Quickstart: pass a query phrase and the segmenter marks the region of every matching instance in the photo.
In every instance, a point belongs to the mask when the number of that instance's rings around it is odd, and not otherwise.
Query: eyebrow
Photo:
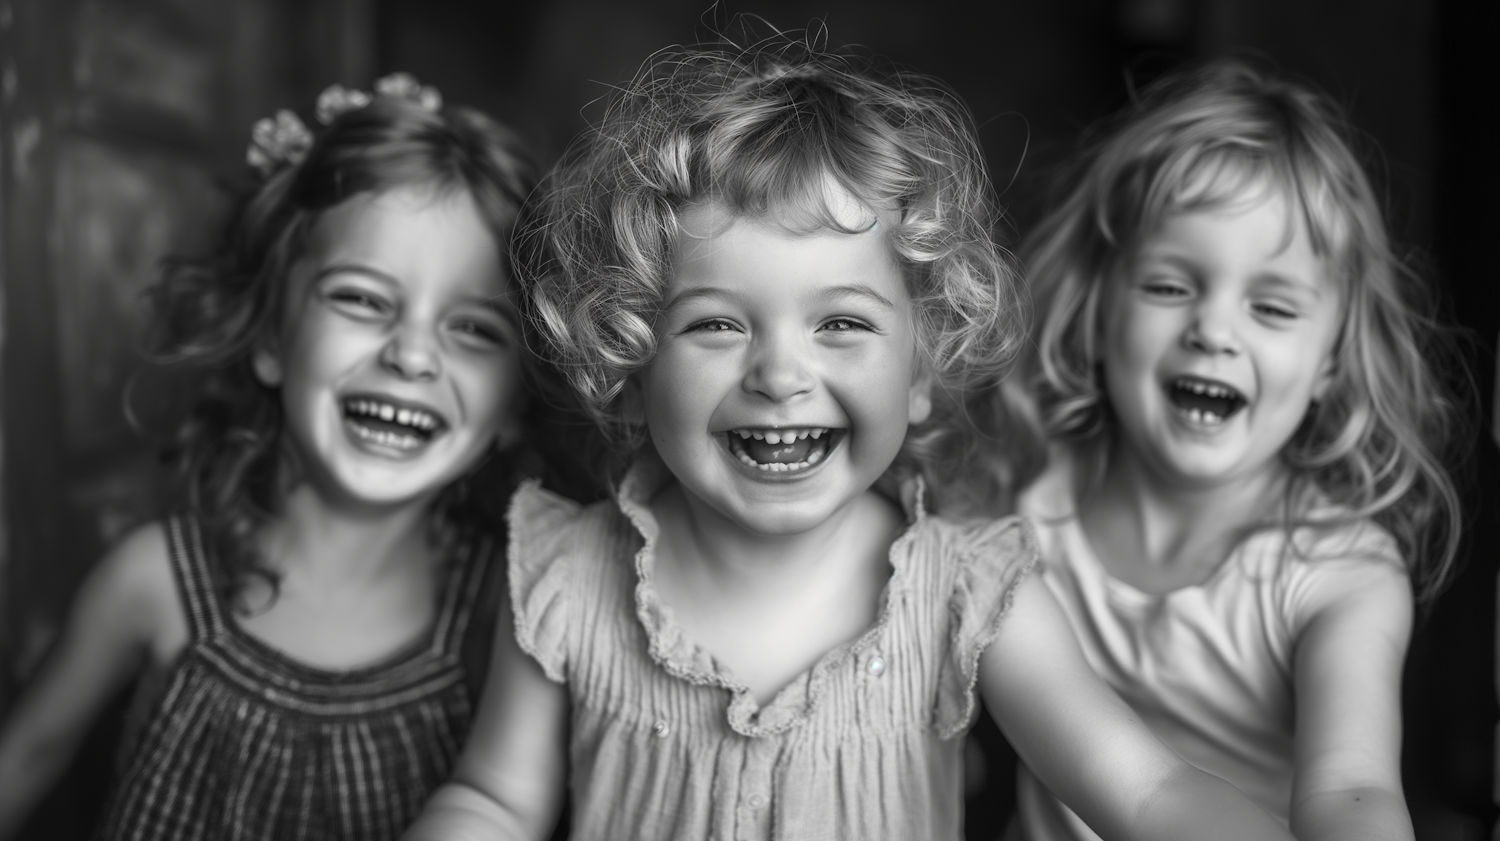
[[[314,285],[335,274],[357,274],[366,276],[374,280],[393,285],[399,285],[398,279],[387,273],[366,265],[353,263],[334,263],[319,269],[309,283]]]
[[[1299,279],[1275,271],[1265,271],[1254,276],[1253,282],[1258,285],[1268,285],[1280,288],[1287,288],[1304,292],[1319,300],[1323,299],[1323,291],[1318,284]]]
[[[852,298],[858,298],[865,299],[888,311],[893,311],[897,308],[893,302],[872,287],[861,283],[834,286],[821,291],[820,297],[829,302]]]
[[[708,300],[727,299],[733,297],[731,291],[722,287],[704,286],[692,289],[673,296],[670,300],[666,301],[662,309],[663,314],[669,313],[681,306],[693,301],[704,299]]]
[[[310,286],[315,286],[330,276],[340,274],[355,274],[364,276],[387,285],[400,287],[401,283],[395,276],[366,265],[351,263],[339,263],[327,266],[319,270],[310,281]],[[474,298],[471,302],[504,318],[518,328],[521,326],[522,320],[519,309],[505,294],[478,298]]]
[[[851,298],[865,299],[887,311],[893,311],[897,308],[893,302],[870,286],[860,283],[835,286],[819,290],[818,298],[830,302]],[[663,308],[663,313],[669,313],[678,307],[692,301],[703,299],[710,300],[729,299],[734,297],[734,293],[725,287],[705,286],[683,292],[669,300]]]
[[[1317,284],[1274,270],[1261,270],[1252,276],[1251,283],[1257,285],[1269,285],[1305,291],[1321,301],[1324,292]],[[1140,262],[1149,263],[1156,260],[1190,272],[1198,270],[1198,263],[1185,255],[1169,252],[1153,254],[1148,252],[1140,257]]]

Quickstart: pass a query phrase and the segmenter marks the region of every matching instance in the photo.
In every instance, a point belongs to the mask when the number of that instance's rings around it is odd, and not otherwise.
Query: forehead
[[[435,283],[484,288],[492,295],[504,290],[508,284],[500,247],[467,190],[441,190],[424,186],[403,186],[380,192],[358,194],[319,215],[312,227],[302,262],[318,265],[344,264],[375,269],[411,284]]]
[[[902,273],[879,214],[860,206],[846,206],[844,220],[860,225],[854,233],[823,227],[808,231],[773,213],[760,216],[738,216],[719,204],[693,206],[679,216],[679,231],[673,257],[673,273],[666,297],[673,300],[689,290],[713,289],[724,297],[749,297],[763,292],[788,298],[806,293],[825,294],[862,289],[894,302],[908,298]]]
[[[1149,191],[1138,231],[1147,235],[1162,225],[1169,216],[1195,211],[1245,207],[1264,202],[1273,202],[1285,207],[1286,236],[1289,241],[1301,232],[1319,257],[1337,260],[1345,253],[1354,223],[1345,202],[1338,200],[1336,186],[1324,175],[1294,161],[1229,149],[1182,162],[1157,173],[1157,184]]]

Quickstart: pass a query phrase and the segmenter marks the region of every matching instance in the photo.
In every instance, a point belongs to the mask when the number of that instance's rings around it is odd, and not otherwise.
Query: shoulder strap
[[[441,651],[458,652],[483,593],[489,589],[486,585],[490,577],[490,568],[498,565],[494,557],[494,541],[488,537],[465,543],[456,554],[453,568],[447,578],[443,600],[434,639]]]
[[[222,611],[203,548],[200,530],[195,520],[184,516],[174,516],[167,521],[167,530],[172,565],[193,640],[201,640],[220,636],[224,630]]]

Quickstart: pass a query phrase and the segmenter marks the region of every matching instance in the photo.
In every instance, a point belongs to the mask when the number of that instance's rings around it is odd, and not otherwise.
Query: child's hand
[[[1101,836],[1114,839],[1283,839],[1292,838],[1276,820],[1228,783],[1189,765],[1163,744],[1095,673],[1084,659],[1065,617],[1039,576],[1032,575],[1017,587],[1014,602],[996,640],[985,650],[980,663],[980,684],[987,704],[1005,734],[1037,777]]]

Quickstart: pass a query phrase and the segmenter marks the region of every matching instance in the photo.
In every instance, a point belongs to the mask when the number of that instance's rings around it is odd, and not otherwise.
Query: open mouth
[[[344,399],[342,406],[346,424],[360,439],[369,443],[401,451],[413,450],[427,443],[446,429],[446,422],[433,412],[416,406],[398,403],[375,397],[359,396]]]
[[[737,428],[725,433],[730,451],[741,463],[765,472],[794,472],[810,468],[821,462],[838,443],[844,431],[837,429],[809,427],[772,429],[756,428]]]
[[[1193,377],[1180,377],[1173,380],[1167,388],[1168,396],[1173,405],[1192,423],[1207,426],[1216,426],[1222,424],[1247,404],[1246,398],[1235,389],[1221,382]]]

